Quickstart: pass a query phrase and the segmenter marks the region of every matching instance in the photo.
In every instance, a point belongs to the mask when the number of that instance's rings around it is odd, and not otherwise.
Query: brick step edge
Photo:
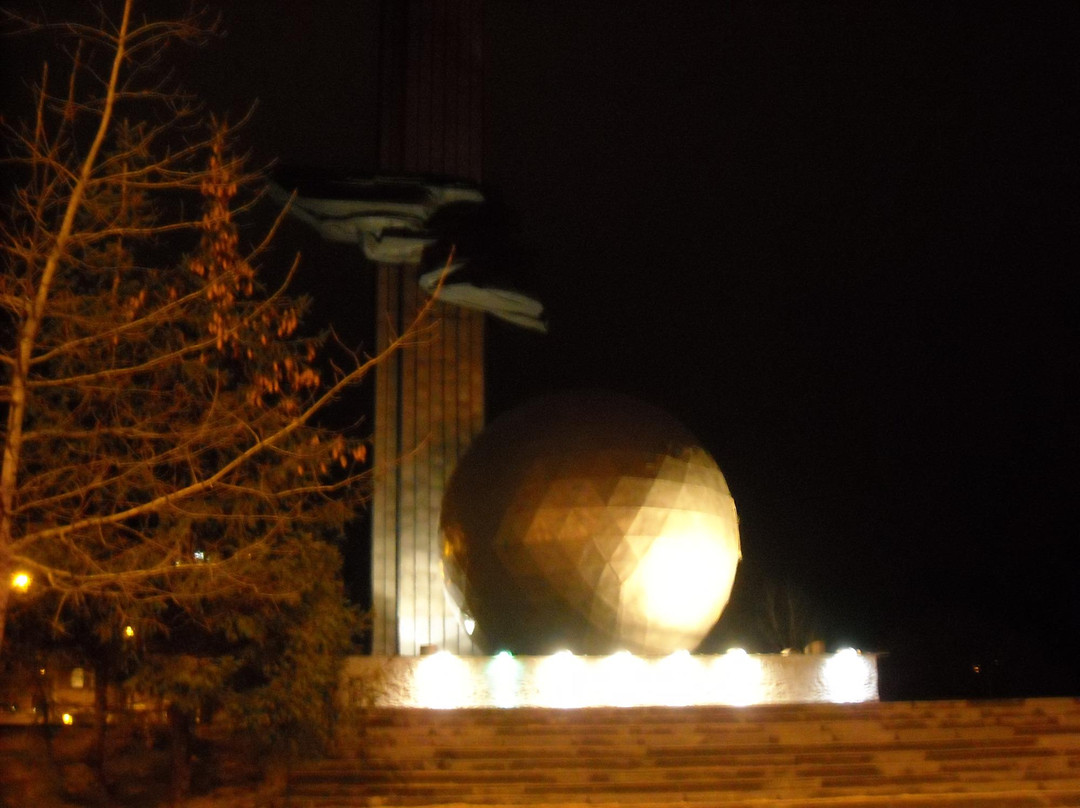
[[[731,799],[713,800],[712,804],[721,805],[725,808],[885,808],[892,806],[907,808],[1063,808],[1080,806],[1080,789],[1050,789],[1037,792],[1022,790],[974,794],[966,793],[900,794],[779,798],[732,795]],[[392,798],[354,799],[343,797],[312,798],[300,796],[283,796],[273,800],[267,808],[467,808],[478,805],[488,808],[520,808],[531,803],[499,801],[443,802]],[[544,802],[544,808],[620,808],[628,803],[624,800],[582,802],[572,801]],[[687,808],[708,803],[679,800],[645,800],[633,802],[634,808]]]

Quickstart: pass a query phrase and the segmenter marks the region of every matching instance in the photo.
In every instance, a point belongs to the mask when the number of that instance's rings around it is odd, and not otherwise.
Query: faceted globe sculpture
[[[734,502],[720,469],[689,432],[664,412],[626,397],[602,393],[567,393],[542,398],[495,420],[474,442],[451,477],[442,506],[443,570],[447,588],[480,646],[489,652],[505,650],[520,654],[547,654],[565,648],[580,654],[601,654],[624,650],[645,655],[695,648],[717,621],[729,598],[740,556],[738,522]]]

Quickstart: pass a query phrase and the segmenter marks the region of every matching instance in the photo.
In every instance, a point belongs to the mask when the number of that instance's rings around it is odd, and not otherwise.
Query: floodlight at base
[[[720,655],[692,655],[681,651],[663,657],[635,656],[623,651],[609,656],[581,656],[565,651],[549,656],[457,656],[444,652],[422,657],[349,657],[344,672],[343,692],[363,692],[370,706],[448,709],[484,707],[539,707],[554,708],[721,705],[738,706],[777,703],[852,703],[878,700],[877,656],[848,649],[832,654],[758,655],[736,650]]]

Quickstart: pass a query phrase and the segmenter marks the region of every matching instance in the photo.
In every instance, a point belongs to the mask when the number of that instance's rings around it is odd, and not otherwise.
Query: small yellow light
[[[62,714],[62,723],[68,726],[72,725],[74,722],[73,716],[69,713],[66,712]]]
[[[11,584],[12,588],[21,592],[26,592],[31,584],[32,578],[28,573],[19,571],[13,574],[11,580]]]
[[[125,637],[130,638],[134,638],[135,634],[134,628],[129,625],[124,628],[124,633]]]

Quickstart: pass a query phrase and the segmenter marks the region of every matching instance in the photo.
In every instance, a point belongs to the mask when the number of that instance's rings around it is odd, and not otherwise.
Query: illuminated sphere
[[[474,442],[453,473],[444,498],[441,517],[443,568],[447,588],[481,647],[490,652],[506,650],[521,654],[544,654],[565,648],[584,655],[627,650],[641,654],[662,654],[696,647],[717,621],[729,598],[740,556],[737,514],[725,478],[711,457],[684,427],[660,410],[621,395],[581,392],[547,396],[496,419]]]

